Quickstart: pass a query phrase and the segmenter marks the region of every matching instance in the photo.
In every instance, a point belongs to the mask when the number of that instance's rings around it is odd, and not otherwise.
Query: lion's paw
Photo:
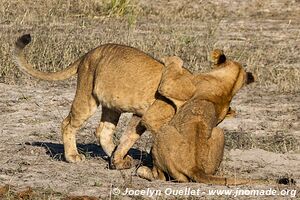
[[[72,155],[66,155],[65,158],[66,156],[66,161],[70,163],[74,163],[83,161],[85,160],[85,156],[82,154],[74,154]]]
[[[133,159],[131,156],[127,155],[126,156],[124,159],[115,159],[113,158],[111,159],[109,168],[111,169],[115,169],[119,170],[124,169],[128,169],[132,167]]]

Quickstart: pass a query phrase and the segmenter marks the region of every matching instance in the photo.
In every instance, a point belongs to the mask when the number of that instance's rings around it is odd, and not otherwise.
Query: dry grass
[[[261,149],[272,152],[279,153],[296,152],[300,150],[300,143],[295,136],[291,135],[287,135],[279,132],[271,135],[261,136],[258,137],[253,134],[249,133],[238,132],[230,132],[226,131],[226,149],[230,150],[233,149],[243,149],[245,150],[255,148]]]
[[[208,59],[208,52],[214,48],[223,48],[231,58],[241,61],[249,70],[255,71],[260,87],[275,87],[277,91],[299,92],[300,76],[299,62],[300,58],[299,43],[300,38],[299,27],[300,7],[298,1],[264,1],[256,0],[231,3],[224,1],[222,3],[202,1],[198,3],[191,1],[183,2],[174,0],[169,2],[161,1],[150,2],[146,1],[120,0],[91,0],[62,1],[56,0],[44,2],[33,0],[29,1],[21,0],[2,0],[0,12],[1,18],[1,25],[0,74],[0,82],[9,83],[24,83],[28,82],[11,61],[11,49],[17,37],[24,33],[32,33],[34,40],[27,53],[30,60],[38,69],[52,71],[59,70],[65,67],[77,57],[97,46],[109,42],[127,44],[138,48],[158,58],[167,55],[177,55],[183,58],[187,67],[196,72],[206,70],[209,65]]]

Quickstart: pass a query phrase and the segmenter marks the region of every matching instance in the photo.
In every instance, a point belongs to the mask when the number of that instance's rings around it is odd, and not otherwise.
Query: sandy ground
[[[223,122],[220,126],[226,130],[226,149],[224,159],[218,174],[230,177],[261,178],[276,179],[282,177],[293,177],[297,182],[296,186],[247,186],[235,187],[211,186],[193,183],[185,184],[158,181],[149,182],[140,178],[135,175],[135,168],[129,170],[117,171],[108,169],[107,157],[99,146],[93,134],[98,123],[101,111],[91,118],[77,136],[79,149],[86,155],[87,160],[82,163],[74,164],[66,163],[63,159],[63,149],[60,136],[60,123],[67,114],[74,96],[75,84],[50,84],[42,83],[34,86],[19,86],[0,84],[0,119],[0,184],[10,184],[12,191],[21,190],[29,186],[39,193],[47,194],[47,199],[59,199],[67,195],[84,195],[115,199],[136,199],[151,198],[147,195],[132,196],[124,195],[111,195],[111,189],[117,188],[124,192],[126,188],[141,189],[150,188],[163,191],[168,188],[179,189],[186,188],[200,189],[203,193],[199,196],[184,196],[191,199],[196,198],[217,198],[206,193],[213,189],[225,189],[229,190],[246,189],[273,189],[279,192],[284,188],[288,190],[298,190],[297,198],[299,197],[300,167],[300,153],[299,149],[300,133],[299,123],[300,96],[293,94],[277,94],[269,90],[263,90],[255,91],[255,85],[243,89],[235,98],[231,105],[237,110],[237,116]],[[139,163],[143,160],[149,161],[149,155],[147,155],[151,146],[151,137],[150,133],[145,133],[131,152]],[[120,136],[120,132],[126,127],[126,122],[131,115],[125,113],[119,125],[116,139]],[[158,199],[165,197],[172,199],[180,197],[173,195],[157,195]],[[240,196],[239,198],[252,199],[254,196]],[[223,196],[224,199],[232,199],[233,195]],[[281,199],[281,195],[269,197]],[[264,196],[260,199],[269,198]]]

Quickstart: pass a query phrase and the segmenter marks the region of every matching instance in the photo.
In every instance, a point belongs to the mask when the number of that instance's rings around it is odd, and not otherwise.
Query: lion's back
[[[155,99],[155,94],[161,78],[163,64],[143,52],[131,47],[111,44],[106,46],[105,46],[101,53],[102,57],[98,64],[96,74],[94,93],[96,94],[102,104],[108,107],[116,108],[123,112],[133,112],[139,114],[143,114],[150,105]]]

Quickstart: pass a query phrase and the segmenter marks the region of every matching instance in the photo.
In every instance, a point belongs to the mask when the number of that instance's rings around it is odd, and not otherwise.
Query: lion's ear
[[[212,51],[211,54],[211,61],[214,65],[218,65],[222,64],[226,62],[226,56],[225,56],[223,51],[219,49],[216,49]]]
[[[168,57],[164,57],[163,56],[162,61],[166,67],[170,66],[172,64],[178,68],[182,68],[183,64],[183,60],[180,58],[176,56],[170,56]]]
[[[184,73],[182,65],[183,65],[183,61],[178,57],[172,56],[174,57],[166,57],[163,59],[165,64],[165,68],[163,72],[160,84],[158,88],[158,92],[162,95],[173,101],[177,107],[178,109],[183,102],[191,98],[194,94],[196,90],[196,88],[188,75]]]
[[[255,76],[250,72],[246,72],[246,84],[250,84],[254,82],[255,80]]]

